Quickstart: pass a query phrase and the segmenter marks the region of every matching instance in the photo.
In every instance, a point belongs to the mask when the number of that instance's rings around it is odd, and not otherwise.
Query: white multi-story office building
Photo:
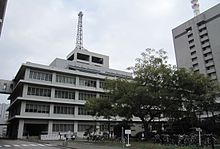
[[[82,137],[84,131],[92,125],[98,125],[102,131],[105,127],[105,123],[108,119],[97,119],[89,115],[84,106],[85,103],[88,98],[102,96],[104,92],[103,87],[105,78],[113,78],[117,77],[130,79],[132,77],[130,73],[109,68],[109,57],[104,55],[90,52],[84,49],[80,50],[76,48],[69,56],[67,60],[56,58],[49,66],[32,63],[29,62],[22,64],[13,81],[15,86],[9,98],[11,102],[9,109],[8,132],[9,137],[22,138],[28,135],[31,136],[37,136],[45,132],[49,134],[57,132],[64,132],[68,131],[77,132],[77,137]]]
[[[14,138],[24,138],[28,136],[38,136],[42,134],[46,134],[51,135],[69,131],[77,133],[77,137],[82,137],[86,129],[93,127],[99,128],[99,132],[106,130],[109,123],[108,119],[92,117],[86,109],[84,105],[87,99],[94,97],[98,97],[105,96],[103,86],[106,78],[110,79],[121,78],[132,79],[131,73],[112,69],[109,68],[109,56],[91,52],[82,47],[82,11],[79,15],[76,47],[67,57],[67,59],[62,59],[56,58],[49,66],[32,63],[29,62],[22,64],[13,81],[0,80],[0,92],[10,94],[9,98],[11,102],[9,107],[8,132],[8,136]],[[111,120],[112,125],[114,125],[121,120],[117,119]]]
[[[205,74],[209,76],[214,80],[218,80],[220,83],[220,4],[217,5],[202,13],[182,24],[172,30],[173,35],[174,45],[176,56],[177,65],[179,68],[183,67]]]
[[[49,66],[27,62],[27,63],[22,64],[15,77],[12,81],[0,80],[0,92],[5,93],[9,93],[10,95],[8,99],[10,100],[8,126],[8,136],[14,138],[24,138],[28,136],[38,136],[41,134],[56,134],[60,132],[65,132],[69,131],[76,132],[78,137],[83,137],[84,131],[92,126],[97,126],[103,132],[107,127],[108,120],[103,118],[96,118],[89,115],[84,106],[86,100],[92,97],[97,97],[104,96],[104,92],[103,88],[105,79],[125,78],[132,79],[131,73],[112,69],[109,68],[109,56],[91,52],[82,47],[82,14],[80,11],[79,16],[77,39],[77,43],[76,47],[67,57],[67,59],[62,59],[56,58]],[[113,126],[114,125],[121,120],[117,119],[111,120]]]

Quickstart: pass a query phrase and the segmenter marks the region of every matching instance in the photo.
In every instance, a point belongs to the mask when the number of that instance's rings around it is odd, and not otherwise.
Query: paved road
[[[17,140],[0,140],[0,149],[57,149],[59,148],[55,146],[55,145],[47,143],[37,143],[25,141]]]

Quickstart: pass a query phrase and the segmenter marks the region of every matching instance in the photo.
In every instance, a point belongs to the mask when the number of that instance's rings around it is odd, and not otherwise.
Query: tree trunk
[[[145,120],[145,119],[140,117],[141,120],[144,128],[144,137],[145,139],[149,138],[149,132],[148,125],[149,127],[149,122]]]

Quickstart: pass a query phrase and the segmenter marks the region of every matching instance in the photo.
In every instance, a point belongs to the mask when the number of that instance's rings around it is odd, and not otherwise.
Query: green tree
[[[174,88],[173,88],[175,93],[177,97],[183,101],[184,105],[184,106],[189,113],[194,112],[195,112],[200,109],[207,111],[208,107],[207,106],[214,103],[215,101],[215,96],[219,89],[218,84],[214,81],[213,81],[208,77],[203,74],[197,73],[198,72],[186,71],[188,70],[181,68],[183,69],[180,69],[176,70],[173,76]]]
[[[101,111],[104,109],[100,106],[96,105],[97,101],[102,101],[110,104],[108,110],[110,109],[116,113],[120,116],[125,118],[128,120],[134,117],[139,117],[143,124],[146,135],[148,132],[148,125],[156,118],[160,118],[161,114],[165,112],[167,106],[171,107],[171,105],[167,105],[167,100],[169,99],[167,93],[167,89],[172,72],[172,69],[170,65],[167,65],[167,57],[165,51],[161,50],[157,51],[152,49],[146,49],[141,58],[137,59],[137,62],[134,67],[128,68],[133,71],[134,76],[134,80],[119,79],[115,80],[108,80],[106,84],[106,89],[111,98],[107,101],[107,99],[101,99],[103,100],[98,99],[93,101],[89,100],[87,103],[88,107],[96,113],[96,115],[100,115],[105,114]]]
[[[177,120],[186,117],[196,118],[196,112],[203,110],[210,110],[210,107],[214,102],[217,85],[207,77],[201,74],[185,70],[186,69],[177,69],[167,63],[167,59],[166,52],[163,50],[146,49],[146,51],[141,54],[141,58],[136,59],[136,65],[128,69],[132,71],[134,77],[133,80],[119,79],[106,81],[106,91],[109,97],[110,98],[101,98],[88,100],[86,104],[88,109],[92,110],[94,116],[104,116],[109,119],[113,116],[117,115],[123,117],[128,120],[132,120],[133,117],[138,117],[142,122],[146,136],[147,136],[149,124],[154,120],[160,118],[162,114],[167,118]]]

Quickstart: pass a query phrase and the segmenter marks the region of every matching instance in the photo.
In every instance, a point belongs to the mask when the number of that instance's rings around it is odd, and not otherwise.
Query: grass
[[[202,147],[204,148],[200,147],[180,147],[172,145],[164,145],[156,144],[145,142],[133,142],[131,143],[132,145],[132,149],[211,149],[211,147]]]
[[[149,142],[132,141],[131,143],[131,147],[128,147],[128,149],[211,149],[211,145],[210,147],[181,147],[173,145],[166,145],[156,144]],[[125,144],[123,146],[121,143],[112,141],[96,142],[92,142],[92,141],[89,143],[96,145],[107,146],[111,146],[122,147],[126,149]],[[71,141],[68,143],[72,144],[70,143],[79,143],[77,144],[88,142],[86,141]],[[62,145],[63,145],[63,141],[55,141],[57,144]],[[215,149],[220,149],[220,147],[215,147]]]
[[[156,144],[148,142],[131,142],[131,147],[128,148],[133,149],[211,149],[211,145],[210,147],[181,147],[173,145],[166,145]],[[97,145],[110,146],[119,146],[117,147],[123,146],[122,144],[117,142],[108,141],[106,142],[92,142]]]

